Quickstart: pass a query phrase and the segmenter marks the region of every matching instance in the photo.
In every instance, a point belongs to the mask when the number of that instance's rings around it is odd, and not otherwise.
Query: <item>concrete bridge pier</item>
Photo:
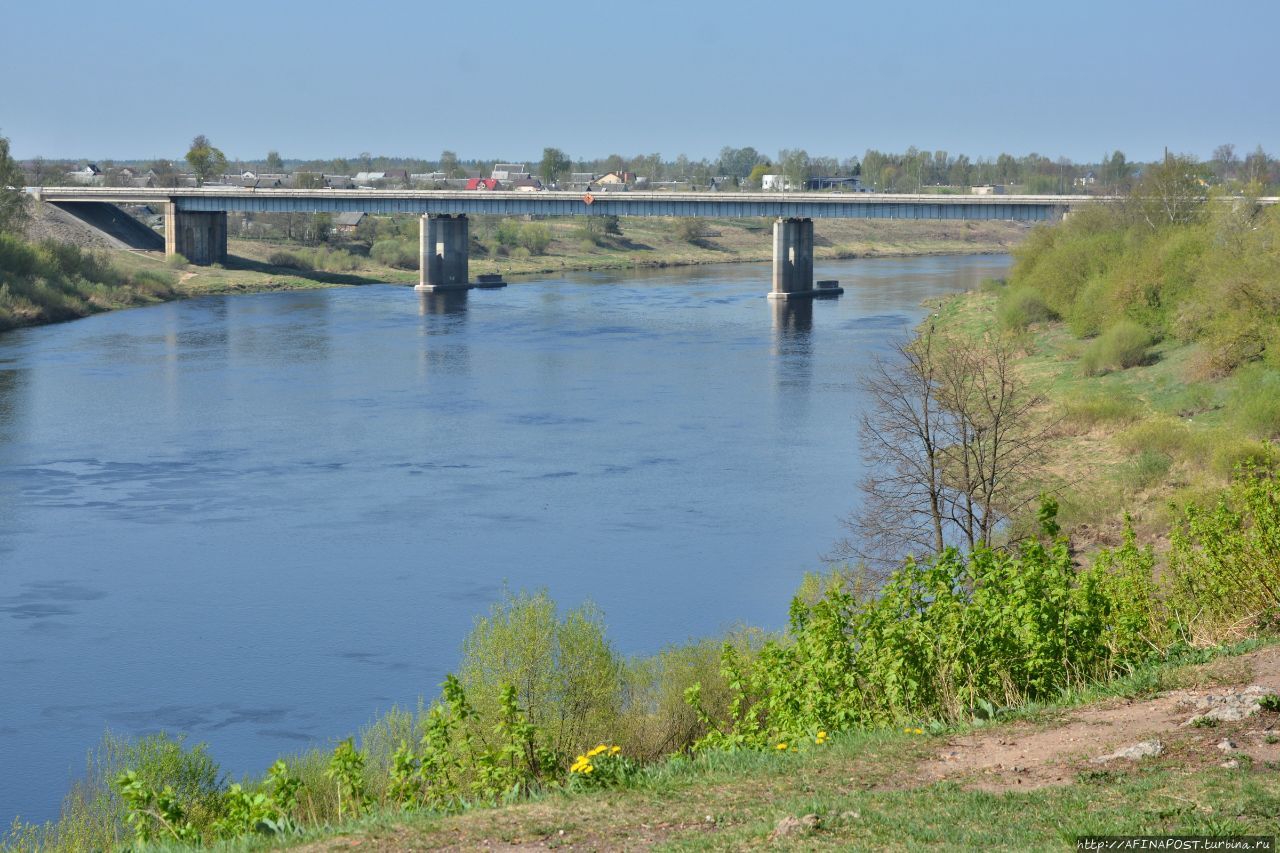
[[[176,204],[169,202],[164,207],[165,237],[165,251],[167,258],[179,253],[192,264],[207,265],[226,262],[227,257],[227,214],[223,212],[192,212],[179,210]]]
[[[773,269],[771,298],[784,299],[811,295],[813,288],[813,220],[806,218],[779,218],[774,222],[773,239]]]
[[[469,282],[469,222],[466,215],[423,215],[420,220],[420,280],[415,289],[419,291],[432,292],[467,289],[471,286]]]

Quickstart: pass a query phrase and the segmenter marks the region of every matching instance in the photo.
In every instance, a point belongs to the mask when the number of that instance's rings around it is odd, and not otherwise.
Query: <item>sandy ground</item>
[[[1191,768],[1243,759],[1258,763],[1280,761],[1280,714],[1256,710],[1256,696],[1280,692],[1280,647],[1270,647],[1238,658],[1226,659],[1198,670],[1195,676],[1209,683],[1172,691],[1146,700],[1119,700],[1070,711],[1046,723],[1001,726],[998,732],[951,737],[935,757],[917,768],[917,783],[949,781],[992,792],[1071,783],[1079,773],[1122,769],[1134,761],[1172,762]],[[1214,720],[1209,726],[1192,722],[1196,717],[1232,707],[1254,711],[1240,720]],[[1159,742],[1160,755],[1144,758],[1107,757],[1119,750]]]

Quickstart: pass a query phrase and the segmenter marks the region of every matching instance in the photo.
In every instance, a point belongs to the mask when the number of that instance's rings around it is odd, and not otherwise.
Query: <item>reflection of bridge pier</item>
[[[419,316],[440,315],[464,315],[467,304],[467,296],[466,289],[456,289],[440,291],[424,290],[419,291]]]
[[[425,292],[455,291],[469,289],[469,220],[465,214],[453,215],[423,215],[420,219],[420,279],[416,289]]]

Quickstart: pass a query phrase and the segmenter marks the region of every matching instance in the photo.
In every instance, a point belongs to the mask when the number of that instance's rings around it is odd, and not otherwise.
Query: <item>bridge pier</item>
[[[813,220],[806,218],[780,218],[774,222],[773,237],[773,269],[771,298],[783,299],[810,295],[813,289]]]
[[[817,296],[834,296],[844,292],[835,281],[820,282],[820,288],[814,288],[813,266],[814,226],[811,218],[780,218],[774,222],[773,243],[773,266],[772,289],[768,296],[773,299],[811,298]]]
[[[423,215],[420,220],[420,280],[415,290],[430,292],[465,290],[471,287],[469,280],[469,222],[465,214],[455,215]]]
[[[179,210],[176,204],[169,202],[164,206],[165,238],[165,252],[168,257],[181,253],[191,264],[206,265],[225,262],[227,258],[227,214],[223,212],[192,212]]]

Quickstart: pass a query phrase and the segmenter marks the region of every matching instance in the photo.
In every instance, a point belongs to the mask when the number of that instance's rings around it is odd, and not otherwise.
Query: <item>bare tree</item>
[[[1012,343],[993,333],[975,337],[941,333],[931,323],[916,339],[896,345],[891,358],[876,361],[862,384],[870,405],[860,418],[859,430],[869,471],[861,484],[863,507],[843,522],[851,535],[838,543],[830,558],[837,560],[859,559],[876,569],[892,568],[908,554],[932,555],[952,544],[970,549],[993,546],[1004,524],[1037,498],[1036,483],[1040,480],[1053,426],[1038,411],[1044,399],[1033,393],[1015,367]]]

